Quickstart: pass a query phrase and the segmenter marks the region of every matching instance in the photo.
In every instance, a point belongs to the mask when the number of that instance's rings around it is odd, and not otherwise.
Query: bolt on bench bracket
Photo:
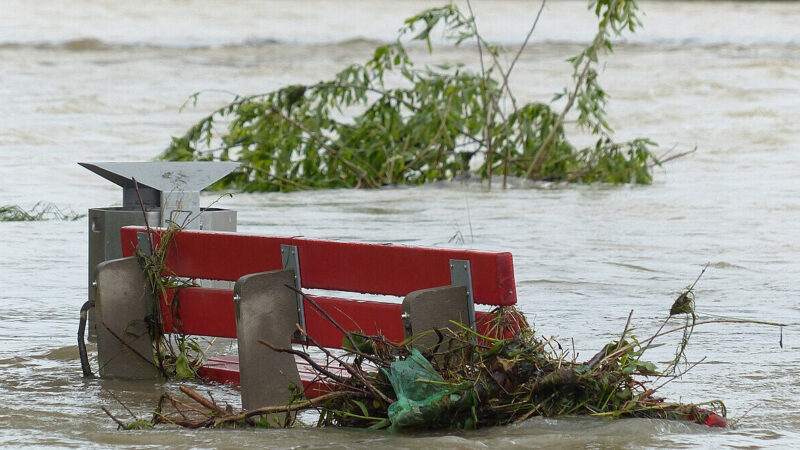
[[[298,324],[304,330],[306,330],[305,316],[304,311],[304,302],[303,295],[299,292],[302,288],[300,267],[299,266],[298,248],[295,246],[282,244],[281,247],[282,265],[284,269],[291,269],[294,273],[295,289],[296,289]],[[298,332],[295,332],[295,339],[305,341],[305,337]]]
[[[470,321],[469,325],[472,330],[476,332],[476,318],[472,285],[471,270],[469,260],[460,260],[450,259],[450,265],[451,281],[452,285],[465,287],[467,291],[467,296],[469,320]]]

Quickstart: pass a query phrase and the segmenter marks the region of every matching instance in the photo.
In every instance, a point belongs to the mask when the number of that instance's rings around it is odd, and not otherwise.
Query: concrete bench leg
[[[467,292],[466,288],[462,286],[445,286],[441,287],[420,290],[409,293],[404,299],[402,305],[405,325],[406,337],[419,334],[436,328],[454,328],[450,321],[461,322],[469,327],[469,312]],[[434,333],[430,333],[415,340],[412,345],[421,350],[431,350],[438,342],[438,336]],[[449,342],[443,342],[440,351],[446,350],[449,346]]]
[[[294,275],[292,270],[279,270],[275,271],[246,275],[237,281],[234,288],[237,333],[240,371],[240,384],[243,408],[249,410],[267,406],[277,406],[286,405],[290,399],[289,385],[293,384],[302,392],[302,385],[293,355],[273,351],[257,341],[264,340],[279,348],[290,348],[292,338],[298,318],[297,313],[296,294],[285,285],[294,286]],[[270,422],[282,423],[285,417],[284,413],[269,416]]]
[[[99,370],[101,377],[112,377],[130,379],[153,379],[159,376],[155,363],[151,338],[147,318],[153,313],[154,301],[149,285],[136,257],[109,260],[98,265],[95,270],[96,289],[95,302]]]

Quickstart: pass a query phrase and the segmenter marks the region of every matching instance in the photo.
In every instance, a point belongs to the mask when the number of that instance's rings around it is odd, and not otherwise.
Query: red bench
[[[473,304],[498,306],[515,305],[516,297],[512,258],[511,253],[410,247],[406,246],[328,241],[300,238],[265,237],[244,234],[202,231],[182,231],[174,234],[166,265],[171,275],[195,279],[245,281],[248,275],[291,269],[296,288],[352,292],[404,297],[438,288],[462,285],[466,294],[467,316],[465,323],[474,326],[484,313],[474,311]],[[168,308],[174,292],[160,299],[164,332],[240,339],[240,357],[243,348],[241,328],[238,333],[234,290],[202,287],[190,287],[179,290],[179,301],[171,315]],[[359,300],[321,295],[307,295],[348,331],[382,335],[394,342],[401,342],[408,333],[408,322],[404,322],[404,306],[398,303]],[[290,291],[296,302],[297,321],[316,342],[325,347],[341,348],[344,335],[305,299]],[[209,358],[199,375],[209,380],[239,384],[239,365],[235,358]],[[144,227],[123,227],[120,234],[124,257],[133,256],[147,232]],[[307,374],[300,373],[308,397],[316,396],[331,389]],[[153,230],[156,243],[164,230]],[[174,316],[180,317],[180,325],[169,319]]]

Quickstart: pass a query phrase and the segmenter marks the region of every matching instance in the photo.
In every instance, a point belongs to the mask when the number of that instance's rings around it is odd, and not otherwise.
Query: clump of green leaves
[[[553,337],[538,336],[522,314],[512,306],[499,307],[479,318],[474,329],[452,320],[451,327],[423,331],[396,344],[379,335],[368,335],[356,332],[344,333],[341,356],[332,355],[326,348],[316,346],[329,357],[325,365],[308,352],[290,348],[279,348],[265,341],[259,342],[274,351],[292,354],[306,361],[315,374],[314,380],[332,387],[330,392],[307,399],[301,386],[289,386],[290,400],[286,405],[268,406],[235,413],[230,406],[220,407],[210,394],[207,399],[184,385],[180,390],[200,406],[185,404],[165,392],[152,419],[151,424],[168,423],[194,429],[202,427],[245,426],[289,427],[297,425],[295,412],[313,411],[319,414],[316,426],[328,426],[399,430],[452,429],[470,429],[520,423],[534,416],[550,417],[583,416],[618,418],[631,417],[688,421],[713,427],[727,427],[727,409],[721,400],[712,400],[695,404],[669,402],[656,395],[659,390],[699,364],[702,360],[675,374],[676,361],[669,362],[664,370],[643,358],[655,341],[669,334],[684,332],[680,345],[682,354],[689,336],[684,333],[696,325],[743,323],[783,327],[781,323],[721,317],[690,323],[664,330],[678,304],[678,315],[687,314],[687,293],[692,293],[697,280],[680,295],[660,328],[650,337],[638,339],[631,328],[632,310],[620,337],[603,346],[593,357],[584,362]],[[329,313],[316,306],[333,327],[345,330]],[[263,418],[277,414],[286,414],[277,420]],[[345,370],[341,373],[332,371],[337,365]],[[695,314],[693,293],[691,314]],[[161,408],[173,406],[169,413]],[[117,421],[123,429],[129,426]]]
[[[590,361],[578,362],[553,338],[535,337],[533,330],[523,326],[507,337],[503,327],[496,329],[493,336],[481,334],[462,326],[437,330],[441,340],[433,350],[420,352],[416,349],[400,348],[394,353],[401,355],[377,363],[381,371],[365,375],[365,379],[396,400],[387,407],[366,400],[357,402],[347,397],[339,397],[326,403],[321,421],[326,425],[356,427],[387,427],[394,429],[470,429],[523,422],[532,416],[559,417],[581,415],[595,416],[665,418],[704,423],[714,414],[725,415],[725,405],[718,401],[706,403],[706,408],[691,404],[669,403],[654,395],[658,388],[649,388],[646,378],[663,376],[654,363],[641,359],[648,346],[631,334],[627,326],[621,338],[606,345]],[[365,392],[357,380],[349,380],[352,394]],[[519,314],[507,307],[494,314]]]
[[[205,354],[196,338],[181,332],[173,333],[164,333],[163,328],[165,318],[179,330],[183,330],[179,312],[179,300],[180,290],[186,287],[195,286],[194,281],[173,276],[167,265],[168,256],[173,244],[174,237],[182,228],[171,223],[155,240],[156,234],[147,233],[151,236],[150,248],[145,251],[137,251],[137,255],[152,292],[154,300],[151,313],[148,315],[150,331],[156,365],[160,375],[168,379],[186,380],[196,378],[196,372],[205,360]]]
[[[141,419],[136,419],[130,423],[127,424],[122,428],[127,431],[134,430],[144,430],[151,429],[154,427],[151,421],[146,419],[140,418]]]
[[[550,417],[585,416],[618,418],[635,417],[681,420],[712,426],[726,426],[726,407],[718,400],[697,404],[670,403],[655,393],[674,378],[652,388],[651,377],[664,377],[655,364],[641,359],[651,341],[660,335],[639,341],[627,324],[620,338],[607,344],[590,360],[581,362],[553,338],[537,337],[520,313],[512,307],[501,307],[480,318],[475,329],[451,321],[452,327],[427,331],[428,335],[436,334],[438,341],[423,343],[418,340],[422,335],[413,336],[400,343],[390,343],[384,337],[347,333],[343,339],[352,341],[340,362],[348,361],[345,369],[351,376],[341,378],[318,364],[310,364],[318,378],[335,386],[331,392],[306,400],[299,389],[292,389],[292,400],[287,404],[236,412],[218,407],[211,396],[206,399],[184,386],[180,389],[203,408],[193,407],[164,394],[152,423],[171,423],[190,428],[232,426],[294,426],[296,415],[286,415],[283,423],[258,420],[261,415],[314,410],[320,414],[315,426],[349,427],[390,430],[471,429],[520,423],[534,416]],[[306,352],[278,348],[261,341],[275,351],[291,353],[311,362],[314,358]],[[161,409],[169,404],[175,408],[170,413]]]
[[[648,139],[614,142],[605,114],[607,94],[599,85],[596,68],[600,56],[612,50],[611,39],[625,30],[634,31],[640,24],[635,0],[597,0],[589,3],[598,17],[598,30],[593,42],[571,59],[574,84],[552,99],[567,99],[562,111],[555,111],[552,103],[536,102],[519,105],[507,82],[524,45],[506,68],[498,57],[505,49],[487,43],[479,33],[471,9],[467,15],[454,4],[426,10],[406,20],[396,42],[377,47],[368,62],[348,66],[330,80],[308,85],[292,85],[267,93],[241,97],[199,121],[180,137],[175,137],[161,157],[168,160],[237,160],[244,163],[241,169],[216,185],[251,191],[282,191],[343,187],[377,187],[394,184],[417,184],[469,175],[488,180],[490,188],[493,176],[502,175],[504,187],[508,177],[576,182],[651,183],[651,169],[658,161],[650,150],[654,143]],[[424,41],[432,52],[431,33],[440,28],[445,40],[456,45],[475,40],[481,57],[481,72],[475,72],[461,65],[418,67],[411,59],[403,42]],[[598,137],[594,145],[580,150],[567,141],[563,122],[574,104],[578,108],[577,126]],[[217,121],[227,121],[227,131],[220,131]]]
[[[70,210],[66,211],[62,211],[58,206],[52,203],[42,202],[38,202],[29,211],[17,205],[0,205],[0,222],[13,221],[32,221],[61,220],[74,221],[86,216],[83,214],[78,214]]]

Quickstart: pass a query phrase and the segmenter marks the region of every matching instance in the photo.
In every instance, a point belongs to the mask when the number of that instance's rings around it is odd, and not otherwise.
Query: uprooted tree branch
[[[378,187],[391,184],[417,184],[469,175],[486,179],[490,188],[492,177],[502,175],[504,188],[509,177],[576,182],[651,183],[653,166],[660,163],[651,150],[655,143],[645,138],[616,142],[606,116],[607,95],[598,82],[598,58],[613,50],[612,39],[626,31],[634,32],[640,25],[636,0],[591,0],[590,6],[599,20],[595,38],[571,59],[573,84],[548,102],[518,103],[507,81],[535,29],[543,8],[538,9],[526,39],[507,67],[500,61],[504,48],[488,43],[479,32],[469,1],[467,14],[454,4],[426,10],[406,20],[395,43],[378,46],[367,63],[350,65],[329,80],[309,85],[291,85],[269,93],[235,97],[233,102],[202,119],[180,137],[176,137],[161,157],[170,160],[237,160],[244,163],[240,170],[222,180],[216,187],[232,187],[249,191],[283,191],[340,187]],[[409,41],[423,41],[432,52],[431,33],[440,29],[444,40],[455,45],[475,41],[480,58],[479,73],[462,65],[417,67],[405,47]],[[576,125],[596,138],[594,146],[578,149],[568,140],[563,123],[573,108],[577,109]],[[555,111],[553,101],[567,100],[560,112]],[[221,131],[219,121],[227,124],[227,131]]]

